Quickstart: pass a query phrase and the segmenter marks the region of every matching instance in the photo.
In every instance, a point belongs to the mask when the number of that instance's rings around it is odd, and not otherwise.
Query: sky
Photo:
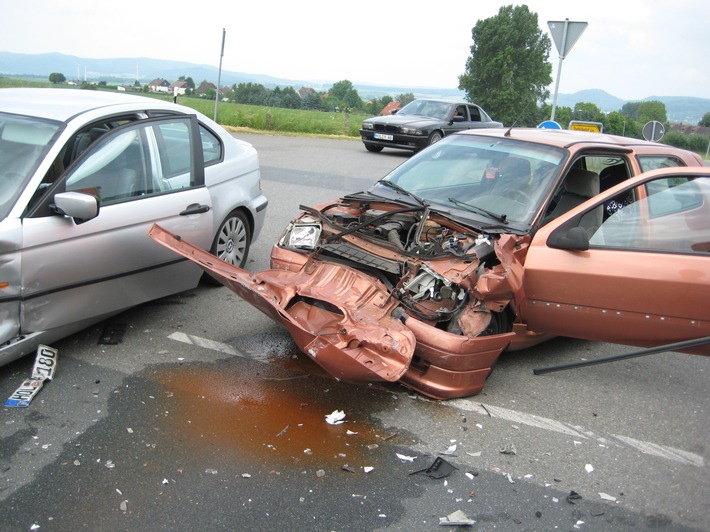
[[[401,87],[456,88],[470,53],[471,31],[477,21],[495,16],[503,5],[525,5],[537,15],[541,30],[549,35],[548,21],[588,22],[585,31],[564,59],[558,81],[559,54],[553,41],[549,59],[552,64],[551,95],[559,80],[559,93],[568,94],[587,89],[601,89],[624,100],[638,100],[651,96],[690,96],[710,98],[710,3],[706,0],[537,0],[500,2],[495,0],[390,0],[383,2],[347,2],[316,0],[209,1],[204,4],[150,0],[121,0],[117,2],[64,0],[0,0],[0,51],[33,54],[54,52],[88,58],[147,58],[190,62],[218,67],[224,30],[223,70],[318,82],[349,81]]]

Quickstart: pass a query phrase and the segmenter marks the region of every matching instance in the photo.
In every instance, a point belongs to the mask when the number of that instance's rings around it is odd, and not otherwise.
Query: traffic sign
[[[597,133],[601,133],[603,130],[603,124],[599,122],[583,121],[573,121],[575,120],[569,122],[569,129],[577,131],[584,131]]]
[[[644,126],[642,131],[644,139],[655,142],[660,140],[663,136],[665,132],[663,124],[658,121],[648,121]]]
[[[564,59],[568,53],[588,26],[588,22],[576,22],[566,19],[563,21],[548,21],[548,26],[561,59]]]
[[[553,120],[548,120],[540,123],[537,127],[543,129],[555,129],[559,130],[562,129],[561,125],[555,121]]]

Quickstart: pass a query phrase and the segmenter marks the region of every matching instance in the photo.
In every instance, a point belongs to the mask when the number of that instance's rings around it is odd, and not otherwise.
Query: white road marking
[[[687,451],[619,435],[608,435],[588,430],[583,427],[562,422],[551,419],[491,405],[487,405],[468,399],[455,399],[447,401],[447,405],[466,411],[546,430],[567,435],[579,440],[591,440],[604,445],[614,444],[621,447],[634,448],[644,453],[684,464],[700,467],[704,467],[704,460],[702,456]],[[169,335],[170,339],[227,354],[268,364],[268,358],[265,354],[255,353],[242,353],[231,345],[180,332],[176,332]]]
[[[686,451],[667,446],[657,444],[619,435],[608,435],[588,430],[582,427],[538,416],[491,405],[487,405],[467,399],[453,399],[446,404],[462,410],[509,421],[515,423],[543,429],[568,435],[580,440],[592,440],[605,445],[614,444],[618,446],[634,448],[644,453],[681,463],[698,467],[704,467],[704,460],[702,456]]]

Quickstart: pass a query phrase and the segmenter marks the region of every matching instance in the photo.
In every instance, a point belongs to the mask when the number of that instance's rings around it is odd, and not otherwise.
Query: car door
[[[594,198],[540,230],[534,237],[525,259],[523,285],[525,296],[522,312],[528,327],[538,332],[644,347],[658,346],[710,336],[710,186],[710,172],[706,169],[676,168],[643,174]],[[589,237],[578,225],[580,218],[609,199],[624,194],[632,199],[604,221]],[[710,346],[706,345],[695,350],[710,355]]]
[[[153,223],[157,223],[209,249],[213,224],[209,193],[204,185],[204,171],[196,117],[172,117],[130,122],[104,135],[83,154],[54,185],[45,202],[53,202],[55,195],[64,192],[85,193],[99,198],[100,208],[97,217],[84,221],[58,215],[48,215],[41,207],[23,221],[22,276],[22,332],[28,332],[49,329],[108,315],[137,304],[194,287],[198,282],[201,270],[155,243],[146,235]]]

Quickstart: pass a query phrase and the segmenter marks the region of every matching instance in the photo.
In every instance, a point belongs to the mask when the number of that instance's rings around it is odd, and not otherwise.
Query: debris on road
[[[617,502],[617,498],[613,496],[603,492],[599,492],[599,495],[601,499],[613,502]]]
[[[336,425],[344,423],[345,413],[341,410],[335,410],[330,414],[326,415],[325,418],[327,423],[332,425]]]
[[[572,503],[570,504],[575,504],[575,501],[580,500],[583,498],[580,494],[573,490],[571,490],[569,495],[566,498],[567,502]]]
[[[512,443],[508,443],[510,444],[507,444],[502,448],[498,451],[502,454],[516,455],[517,453],[516,446]]]
[[[439,517],[439,524],[442,526],[472,526],[475,524],[475,520],[469,518],[462,510],[458,510],[444,517]]]
[[[594,471],[594,467],[590,464],[586,464],[585,467],[586,472],[589,473],[590,473]]]
[[[421,470],[410,473],[410,475],[417,474],[423,474],[435,479],[440,479],[448,476],[457,468],[445,460],[438,456],[429,467]]]
[[[405,455],[398,453],[396,453],[397,458],[404,462],[413,462],[416,458],[415,456],[411,456]]]

